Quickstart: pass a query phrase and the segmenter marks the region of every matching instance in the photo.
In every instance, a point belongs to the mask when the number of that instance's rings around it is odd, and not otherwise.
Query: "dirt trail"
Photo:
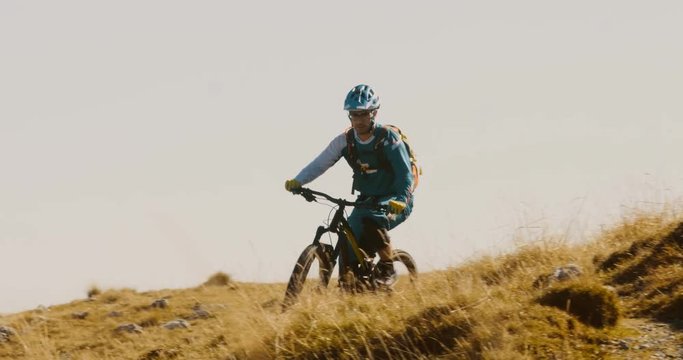
[[[656,322],[649,319],[637,318],[622,319],[621,326],[634,330],[636,334],[617,339],[612,339],[607,343],[601,345],[602,349],[616,359],[683,359],[683,330],[675,328],[671,324]]]

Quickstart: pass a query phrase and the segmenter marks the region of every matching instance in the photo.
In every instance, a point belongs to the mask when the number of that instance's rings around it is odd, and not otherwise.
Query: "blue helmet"
[[[369,85],[361,84],[352,88],[347,95],[344,104],[344,110],[348,111],[359,110],[371,110],[378,109],[380,106],[379,96],[375,92]]]

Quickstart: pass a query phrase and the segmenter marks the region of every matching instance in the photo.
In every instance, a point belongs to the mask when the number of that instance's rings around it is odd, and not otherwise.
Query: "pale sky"
[[[422,271],[442,269],[485,254],[494,254],[511,248],[514,238],[532,240],[544,232],[564,234],[572,241],[588,240],[604,224],[613,224],[628,208],[680,202],[683,189],[683,3],[679,1],[441,1],[437,2],[375,1],[323,2],[319,1],[1,1],[0,9],[0,314],[84,298],[88,286],[145,290],[196,286],[220,270],[241,281],[285,282],[300,251],[311,241],[315,230],[328,216],[329,207],[308,203],[285,192],[282,186],[349,124],[341,105],[348,90],[359,82],[372,85],[383,100],[378,121],[396,124],[408,133],[424,169],[412,217],[392,233],[395,246],[411,251]],[[342,160],[309,187],[350,199],[351,170]]]

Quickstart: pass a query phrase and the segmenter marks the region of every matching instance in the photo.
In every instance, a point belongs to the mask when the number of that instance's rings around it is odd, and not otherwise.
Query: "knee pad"
[[[363,226],[363,238],[361,242],[362,243],[361,247],[370,254],[374,254],[378,250],[390,244],[390,238],[388,232],[385,228],[380,227],[372,218],[362,218]]]

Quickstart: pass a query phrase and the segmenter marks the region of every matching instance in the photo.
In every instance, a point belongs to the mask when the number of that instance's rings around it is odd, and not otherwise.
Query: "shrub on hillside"
[[[616,252],[609,256],[599,267],[601,270],[606,271],[616,268],[611,276],[612,280],[610,283],[620,285],[633,283],[646,276],[652,274],[660,267],[675,264],[680,264],[683,260],[683,223],[679,223],[674,229],[660,237],[662,238],[650,238],[643,240],[634,241],[629,249],[620,252]]]
[[[616,325],[620,315],[620,310],[618,306],[618,299],[616,295],[599,284],[589,284],[573,283],[566,286],[549,289],[545,294],[540,297],[539,303],[543,305],[556,307],[573,315],[584,323],[599,328]]]
[[[633,259],[644,252],[651,250],[657,240],[654,238],[648,238],[646,239],[638,240],[634,241],[628,249],[613,252],[604,259],[597,259],[596,263],[600,271],[609,271],[615,269],[617,266]]]
[[[445,354],[452,350],[458,342],[458,338],[463,338],[471,334],[472,328],[472,323],[463,313],[456,310],[458,307],[454,305],[440,305],[426,308],[418,314],[407,319],[405,331],[399,338],[399,343],[404,342],[403,347],[412,348],[423,353],[432,354]]]
[[[102,292],[100,288],[95,285],[91,285],[87,292],[87,297],[90,299],[94,298],[96,296],[101,294]]]
[[[229,275],[222,272],[217,272],[211,276],[203,285],[206,286],[226,286],[231,285],[232,281],[231,277]]]
[[[671,301],[666,304],[660,309],[656,313],[656,317],[661,320],[666,321],[676,321],[680,322],[683,321],[683,291],[681,291],[671,299]]]

